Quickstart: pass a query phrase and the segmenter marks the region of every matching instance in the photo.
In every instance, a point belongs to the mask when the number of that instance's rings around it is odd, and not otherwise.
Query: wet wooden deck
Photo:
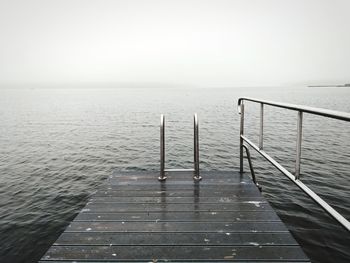
[[[238,172],[202,172],[203,180],[195,184],[190,173],[170,173],[166,182],[158,182],[156,173],[120,173],[116,172],[106,182],[90,199],[86,206],[42,258],[40,262],[144,262],[188,262],[192,261],[207,262],[224,262],[228,261],[243,262],[310,262],[302,250],[266,200],[262,196],[247,174],[242,177]]]

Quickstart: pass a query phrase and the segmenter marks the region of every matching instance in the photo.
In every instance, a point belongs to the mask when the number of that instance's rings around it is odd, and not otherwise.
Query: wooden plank
[[[143,191],[144,190],[134,191],[114,190],[106,189],[97,191],[94,195],[94,197],[101,197],[105,196],[118,197],[128,197],[126,196],[135,197],[194,197],[225,197],[229,198],[238,197],[259,197],[262,195],[256,191],[248,191],[245,189],[240,189],[236,190],[232,189],[228,190],[221,190],[218,186],[218,189],[201,189],[200,191],[188,190],[165,190]]]
[[[258,261],[252,260],[239,260],[235,259],[227,260],[205,260],[203,259],[198,261],[196,260],[189,260],[191,261],[183,260],[163,260],[165,261],[159,260],[155,261],[145,260],[138,260],[134,261],[130,260],[126,261],[122,260],[112,260],[114,261],[108,260],[97,260],[99,261],[91,260],[58,260],[60,261],[52,260],[41,260],[37,263],[49,263],[47,262],[54,263],[87,263],[85,262],[94,263],[100,263],[102,262],[107,263],[116,262],[120,263],[141,262],[149,263],[158,262],[176,262],[180,263],[205,262],[225,263],[229,262],[244,263],[271,263],[271,260],[265,261],[267,260],[256,260]],[[303,263],[310,263],[310,261],[298,260],[289,261],[281,260],[274,260],[273,263],[296,263],[294,262]]]
[[[242,180],[241,180],[237,178],[223,179],[219,178],[218,179],[212,178],[206,178],[206,180],[204,181],[199,182],[195,181],[192,179],[187,180],[183,179],[180,180],[176,179],[170,179],[165,182],[163,182],[163,185],[167,185],[168,186],[181,184],[194,185],[204,185],[225,184],[231,184],[235,185],[244,184],[250,184],[250,179],[246,178]],[[153,178],[149,177],[145,178],[140,178],[133,180],[127,179],[127,177],[123,177],[122,179],[118,178],[109,178],[108,180],[108,184],[111,185],[126,185],[124,184],[133,185],[139,184],[146,185],[153,185],[158,182],[157,178]]]
[[[194,203],[199,201],[202,203],[226,203],[246,201],[266,201],[262,196],[257,196],[252,200],[252,197],[243,197],[239,196],[229,197],[201,197],[200,200],[196,200],[193,196],[191,197],[185,197],[179,196],[175,197],[173,196],[167,197],[165,201],[163,197],[131,197],[133,196],[125,197],[115,197],[111,196],[103,197],[93,196],[95,197],[90,198],[88,202],[90,203],[99,202],[103,202],[126,203],[158,203],[166,201],[168,203]]]
[[[150,260],[159,260],[178,259],[187,260],[199,260],[203,259],[208,260],[230,260],[234,259],[239,260],[282,260],[307,260],[305,254],[301,251],[299,247],[293,246],[282,246],[278,247],[274,246],[207,246],[200,247],[196,246],[184,246],[179,245],[175,246],[90,246],[52,246],[49,252],[43,259],[65,259],[74,260],[78,259],[91,260],[139,260],[143,261]]]
[[[58,260],[60,261],[54,260],[49,259],[47,260],[41,260],[37,263],[87,263],[85,262],[94,263],[99,263],[103,262],[105,263],[110,262],[108,263],[115,262],[121,263],[140,262],[145,262],[149,263],[160,262],[172,262],[185,263],[202,262],[206,262],[225,263],[229,262],[244,263],[272,263],[270,262],[277,263],[296,263],[294,262],[303,263],[310,263],[310,261],[300,260],[294,260],[290,261],[286,260],[272,260],[274,261],[268,260],[269,261],[263,260],[239,260],[235,259],[217,260],[208,260],[202,259],[198,261],[199,260],[189,260],[191,261],[183,260],[163,260],[165,261],[159,260],[155,261],[151,260],[130,260],[126,261],[122,260],[97,260],[99,261],[91,260],[82,260],[84,259],[76,260]]]
[[[202,177],[205,179],[200,182],[200,184],[204,184],[217,183],[221,184],[228,183],[251,183],[251,178],[246,174],[243,176],[236,172],[201,172]],[[141,172],[139,173],[127,172],[122,174],[116,174],[108,177],[108,184],[121,183],[128,183],[130,184],[139,182],[142,183],[153,183],[158,180],[159,173],[149,173]],[[184,182],[193,184],[193,175],[189,173],[168,173],[167,178],[166,185],[176,184]]]
[[[233,246],[244,245],[248,246],[265,245],[275,246],[294,245],[298,245],[296,241],[290,236],[289,232],[277,233],[239,233],[227,235],[226,233],[172,233],[170,239],[168,233],[118,233],[118,235],[111,233],[102,233],[80,232],[70,233],[72,232],[64,232],[54,244],[55,245],[73,245],[77,244],[86,245],[141,245],[145,244],[152,245],[162,245],[166,244],[175,246],[179,244],[190,246],[199,245],[229,245]]]
[[[121,171],[115,170],[108,178],[130,178],[131,180],[135,179],[150,178],[157,179],[160,175],[159,171]],[[250,173],[245,173],[242,175],[237,171],[201,171],[200,173],[203,178],[206,179],[216,178],[221,179],[229,179],[236,178],[240,179],[240,178],[244,179],[249,178]],[[193,172],[167,172],[166,174],[169,179],[178,180],[185,179],[190,181],[193,177]]]
[[[288,231],[282,222],[236,222],[228,223],[206,222],[201,223],[185,222],[161,222],[157,221],[147,222],[132,222],[128,221],[116,222],[77,222],[73,221],[67,228],[66,232],[80,231],[119,232],[146,232],[144,231],[153,232],[200,232],[231,233],[238,232],[236,233],[245,232],[271,232]]]
[[[220,191],[225,191],[223,190],[234,192],[238,190],[255,192],[256,185],[251,184],[199,184],[201,183],[193,184],[184,184],[186,183],[169,185],[163,184],[141,184],[129,184],[109,185],[105,187],[100,188],[101,191],[105,190],[120,191],[120,190],[125,191],[174,191],[178,190],[185,191],[187,190],[192,192],[196,190],[198,191],[205,190],[207,191],[212,190],[217,190],[219,185],[220,185]]]
[[[163,213],[165,212],[137,213],[130,213],[129,211],[124,213],[104,213],[92,212],[86,211],[79,214],[74,221],[96,221],[100,220],[105,221],[148,221],[146,220],[155,221],[159,219],[162,221],[182,221],[211,222],[224,222],[247,221],[270,221],[268,222],[280,221],[279,217],[278,217],[274,211],[240,211],[230,212],[226,211],[214,212],[200,212],[200,213],[192,211],[186,212],[171,212]]]
[[[143,211],[147,212],[170,211],[176,212],[177,211],[204,211],[208,212],[215,211],[261,211],[272,210],[271,206],[268,203],[259,201],[246,201],[244,202],[231,203],[209,204],[203,204],[199,202],[198,203],[183,205],[185,204],[180,204],[156,203],[152,204],[146,203],[135,203],[131,205],[128,203],[91,203],[87,205],[84,209],[84,211],[88,211],[88,210],[96,212],[102,212],[106,213],[111,212],[138,212]]]

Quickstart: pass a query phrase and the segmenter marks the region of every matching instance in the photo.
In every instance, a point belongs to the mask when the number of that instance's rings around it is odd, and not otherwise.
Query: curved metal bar
[[[241,113],[241,109],[240,109],[243,102],[244,101],[249,101],[263,104],[291,110],[303,112],[312,114],[331,118],[340,120],[349,121],[350,121],[350,113],[343,112],[330,110],[326,109],[311,107],[299,105],[285,103],[273,102],[274,101],[261,100],[253,98],[246,97],[242,97],[238,99],[238,112]]]
[[[165,117],[162,113],[161,115],[160,120],[160,175],[158,178],[159,181],[164,181],[168,178],[165,175]]]
[[[193,179],[196,181],[198,181],[202,179],[202,178],[199,173],[199,137],[198,120],[197,113],[195,113],[194,116],[194,175]]]
[[[246,151],[246,153],[250,169],[252,177],[252,179],[254,183],[258,188],[261,192],[262,190],[262,188],[257,182],[254,170],[252,163],[251,158],[250,152],[247,146],[243,144],[242,146]]]

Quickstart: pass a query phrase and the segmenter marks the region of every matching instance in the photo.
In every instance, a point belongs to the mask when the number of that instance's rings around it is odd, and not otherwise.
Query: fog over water
[[[184,85],[218,87],[247,86],[271,86],[331,83],[349,83],[350,54],[349,49],[350,43],[349,20],[350,2],[346,0],[263,0],[237,0],[159,1],[139,0],[118,1],[110,0],[66,0],[54,1],[34,0],[26,1],[20,0],[8,1],[2,0],[0,4],[0,82],[1,86],[34,84],[44,87],[57,84],[73,85],[94,83],[169,83],[169,85]]]

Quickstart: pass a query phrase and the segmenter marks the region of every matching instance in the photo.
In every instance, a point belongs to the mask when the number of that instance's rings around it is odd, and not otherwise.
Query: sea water
[[[0,262],[37,262],[84,205],[88,197],[114,170],[159,171],[159,130],[160,114],[166,114],[166,168],[188,168],[193,166],[193,114],[197,113],[199,118],[200,148],[200,170],[237,170],[239,163],[239,115],[237,111],[237,98],[244,96],[350,112],[350,88],[311,88],[305,87],[283,88],[279,87],[237,88],[103,88],[97,87],[88,89],[48,88],[32,89],[0,89]],[[251,149],[257,179],[263,188],[263,194],[272,205],[313,262],[350,262],[350,235],[295,186],[257,153]],[[350,123],[304,114],[301,177],[304,182],[349,220],[350,216],[350,183],[349,179],[350,157]],[[265,106],[264,150],[293,173],[295,162],[297,112]],[[245,135],[257,144],[259,127],[259,105],[247,102],[245,108]]]

